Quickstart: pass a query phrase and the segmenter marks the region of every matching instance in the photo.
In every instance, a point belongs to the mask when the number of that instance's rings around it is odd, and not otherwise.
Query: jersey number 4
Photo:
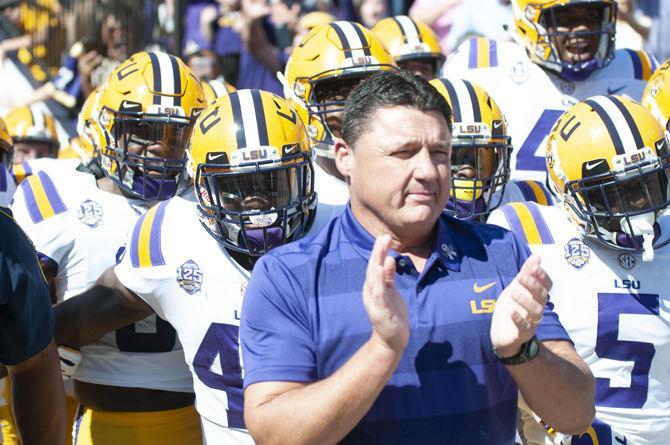
[[[661,322],[659,316],[659,296],[654,294],[598,293],[598,324],[595,351],[599,359],[618,362],[618,371],[607,378],[596,378],[595,399],[596,405],[620,408],[641,408],[647,400],[649,384],[649,373],[656,350],[652,343],[642,341],[630,340],[630,338],[641,337],[639,327],[646,326],[645,331]],[[630,381],[626,381],[620,374],[621,369],[629,369]],[[612,370],[615,365],[607,367]]]
[[[534,126],[528,134],[524,142],[519,149],[516,156],[516,170],[546,171],[545,156],[540,156],[536,155],[537,149],[541,146],[554,124],[564,111],[560,110],[545,109],[542,113]]]
[[[228,407],[227,411],[228,427],[239,428],[245,428],[243,418],[243,403],[242,372],[239,357],[239,326],[219,323],[212,323],[206,333],[193,359],[193,368],[198,378],[208,387],[223,391],[227,394]]]

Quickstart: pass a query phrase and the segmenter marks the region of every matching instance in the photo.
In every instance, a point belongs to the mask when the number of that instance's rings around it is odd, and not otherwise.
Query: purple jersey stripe
[[[630,49],[626,49],[627,53],[628,52],[634,67],[634,77],[641,80],[642,78],[642,66],[640,58],[636,51]]]
[[[40,171],[38,175],[41,181],[47,197],[49,202],[50,203],[55,214],[64,213],[67,209],[50,177],[44,172]]]
[[[131,263],[133,267],[138,268],[140,267],[139,254],[139,238],[142,226],[146,217],[146,214],[139,218],[134,227],[131,239],[130,249]]]
[[[150,257],[152,266],[164,265],[165,261],[162,254],[161,245],[161,230],[165,212],[165,208],[168,202],[168,200],[158,205],[152,224],[150,235]]]
[[[535,202],[537,199],[532,189],[528,184],[526,181],[517,181],[519,182],[515,182],[515,183],[521,192],[525,200],[528,201]]]
[[[529,210],[535,223],[537,229],[540,235],[541,240],[543,244],[553,244],[555,243],[550,231],[547,225],[538,208],[537,204],[532,203],[526,206]]]
[[[34,224],[41,222],[45,219],[40,211],[32,188],[32,184],[28,181],[24,181],[21,185],[21,189],[23,190],[24,198],[28,212]]]
[[[5,167],[1,165],[0,166],[0,192],[4,192],[7,191],[7,171]]]
[[[472,38],[469,42],[469,61],[468,66],[470,69],[477,68],[478,66],[478,49],[477,38]]]
[[[503,212],[509,224],[510,230],[521,240],[526,244],[528,244],[528,240],[524,231],[523,226],[514,208],[508,205],[502,207]]]
[[[497,49],[497,42],[493,40],[489,40],[489,67],[494,67],[498,66]]]

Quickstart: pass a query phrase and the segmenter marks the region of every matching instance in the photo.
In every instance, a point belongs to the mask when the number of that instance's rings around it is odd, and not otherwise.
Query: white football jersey
[[[543,205],[555,205],[556,199],[549,191],[545,185],[537,181],[528,180],[512,180],[508,181],[505,187],[500,206],[511,203],[518,202],[534,202]],[[497,202],[498,198],[495,195],[492,202]]]
[[[347,185],[345,182],[329,174],[318,165],[317,162],[313,162],[314,172],[315,190],[317,193],[318,205],[315,220],[311,230],[315,231],[327,223],[334,217],[338,216],[344,209],[349,199],[349,193]]]
[[[243,417],[242,376],[238,339],[240,314],[242,300],[250,273],[231,258],[225,249],[203,226],[195,203],[177,197],[153,207],[148,213],[139,219],[127,242],[124,257],[114,270],[121,283],[147,302],[160,317],[175,327],[184,348],[184,357],[193,375],[193,384],[196,395],[196,407],[203,420],[203,432],[208,443],[252,443],[251,437],[244,429]]]
[[[16,189],[16,187],[13,176],[9,172],[4,164],[0,164],[0,206],[5,207],[9,207]]]
[[[668,277],[670,258],[670,246],[658,249],[652,262],[643,262],[641,256],[616,250],[588,237],[581,236],[563,208],[542,206],[532,203],[514,203],[493,211],[487,222],[511,229],[521,239],[527,242],[533,252],[540,255],[543,267],[553,280],[550,301],[574,343],[576,349],[590,367],[596,380],[595,389],[596,419],[587,433],[579,437],[551,438],[542,424],[531,420],[524,423],[522,434],[532,443],[586,443],[642,445],[655,445],[667,443],[670,436],[670,295],[668,291]]]
[[[84,292],[92,286],[103,272],[116,263],[128,233],[139,216],[147,211],[144,203],[100,190],[94,176],[72,170],[58,174],[39,170],[24,180],[18,188],[12,208],[15,218],[32,240],[42,260],[57,265],[55,282],[57,299],[61,301]],[[82,348],[82,359],[73,378],[81,381],[111,386],[134,387],[183,392],[192,392],[192,379],[183,361],[183,353],[175,332],[169,324],[153,315],[146,319],[105,335],[98,341]]]
[[[530,178],[544,183],[546,177],[545,156],[546,138],[556,120],[569,107],[579,101],[592,96],[612,94],[625,95],[639,101],[647,81],[656,67],[656,61],[643,51],[617,50],[613,61],[606,67],[595,71],[586,80],[574,82],[566,80],[543,69],[528,58],[525,48],[517,43],[491,40],[481,37],[464,42],[448,59],[442,69],[442,76],[452,78],[463,78],[483,87],[499,105],[508,122],[508,132],[512,138],[514,149],[511,160],[512,178],[524,179]]]

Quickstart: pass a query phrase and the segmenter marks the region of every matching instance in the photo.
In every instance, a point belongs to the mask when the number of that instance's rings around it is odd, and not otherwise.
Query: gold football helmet
[[[637,102],[618,96],[595,96],[571,107],[556,122],[548,137],[546,159],[551,186],[562,199],[573,220],[586,235],[596,237],[606,244],[617,249],[643,253],[643,260],[653,259],[653,250],[669,242],[656,243],[656,218],[670,203],[668,199],[668,172],[670,168],[667,143],[663,129],[650,112]]]
[[[128,195],[145,200],[163,200],[174,196],[187,182],[187,177],[183,174],[186,162],[185,152],[195,119],[206,103],[200,82],[180,59],[172,55],[159,52],[140,52],[129,58],[113,71],[101,88],[98,100],[99,113],[97,119],[101,133],[100,148],[100,159],[102,168],[106,175]]]
[[[4,120],[0,118],[0,164],[4,165],[7,169],[11,171],[12,167],[13,149],[13,142],[8,130],[7,126]]]
[[[329,24],[317,27],[307,34],[293,50],[286,66],[284,78],[285,88],[284,95],[294,107],[307,127],[307,131],[317,155],[334,159],[333,146],[333,137],[341,132],[341,116],[346,98],[355,85],[361,80],[381,70],[396,70],[396,65],[388,50],[378,37],[358,23],[343,21],[336,21]]]
[[[661,65],[653,74],[649,80],[646,86],[642,97],[641,102],[654,116],[657,120],[666,130],[670,130],[669,122],[670,116],[670,59]]]
[[[56,158],[58,153],[59,145],[59,141],[55,123],[53,116],[36,107],[23,106],[11,110],[4,118],[5,123],[15,146],[15,161],[20,162],[37,157],[47,157]]]
[[[614,57],[615,43],[615,29],[617,13],[617,5],[615,0],[512,0],[513,14],[517,33],[523,42],[532,61],[548,69],[568,77],[571,74],[588,73],[596,69],[608,65]],[[556,11],[576,6],[591,6],[599,9],[595,14],[600,14],[600,29],[593,31],[561,32],[557,28],[570,27],[570,23],[564,24],[556,20]],[[575,56],[572,60],[565,60],[561,57],[557,41],[564,38],[574,40]],[[577,61],[580,53],[588,49],[583,47],[584,43],[577,40],[587,41],[599,35],[593,59],[586,61]]]
[[[225,81],[221,81],[217,79],[202,81],[202,85],[206,103],[209,103],[219,97],[221,97],[236,91],[236,88],[227,82]]]
[[[371,30],[376,34],[387,47],[398,65],[402,68],[407,68],[408,63],[414,61],[424,61],[432,64],[433,78],[445,59],[436,35],[432,29],[423,23],[404,15],[399,15],[380,20]]]
[[[305,234],[314,219],[317,198],[313,185],[313,172],[309,142],[303,125],[296,113],[285,100],[274,94],[258,90],[239,90],[211,102],[196,121],[189,149],[189,171],[194,180],[195,191],[205,226],[212,235],[230,250],[252,256],[259,256],[276,246],[296,239]]]
[[[460,219],[474,219],[488,214],[500,205],[506,184],[510,175],[511,138],[508,134],[506,121],[499,107],[483,88],[465,80],[438,78],[429,82],[446,98],[452,110],[453,121],[451,166],[452,170],[451,197],[446,209],[448,213]]]

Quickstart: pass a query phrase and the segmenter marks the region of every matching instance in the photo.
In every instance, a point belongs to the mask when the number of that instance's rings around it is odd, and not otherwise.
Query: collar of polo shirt
[[[449,216],[442,214],[437,222],[437,237],[434,244],[433,251],[429,259],[427,264],[432,264],[434,257],[444,265],[449,270],[456,272],[460,271],[462,252],[458,247],[452,236],[452,231],[449,225]],[[349,202],[342,216],[341,223],[345,234],[351,243],[353,249],[364,258],[368,259],[371,254],[375,239],[357,220],[353,214]],[[397,260],[402,255],[390,248],[389,255]]]

